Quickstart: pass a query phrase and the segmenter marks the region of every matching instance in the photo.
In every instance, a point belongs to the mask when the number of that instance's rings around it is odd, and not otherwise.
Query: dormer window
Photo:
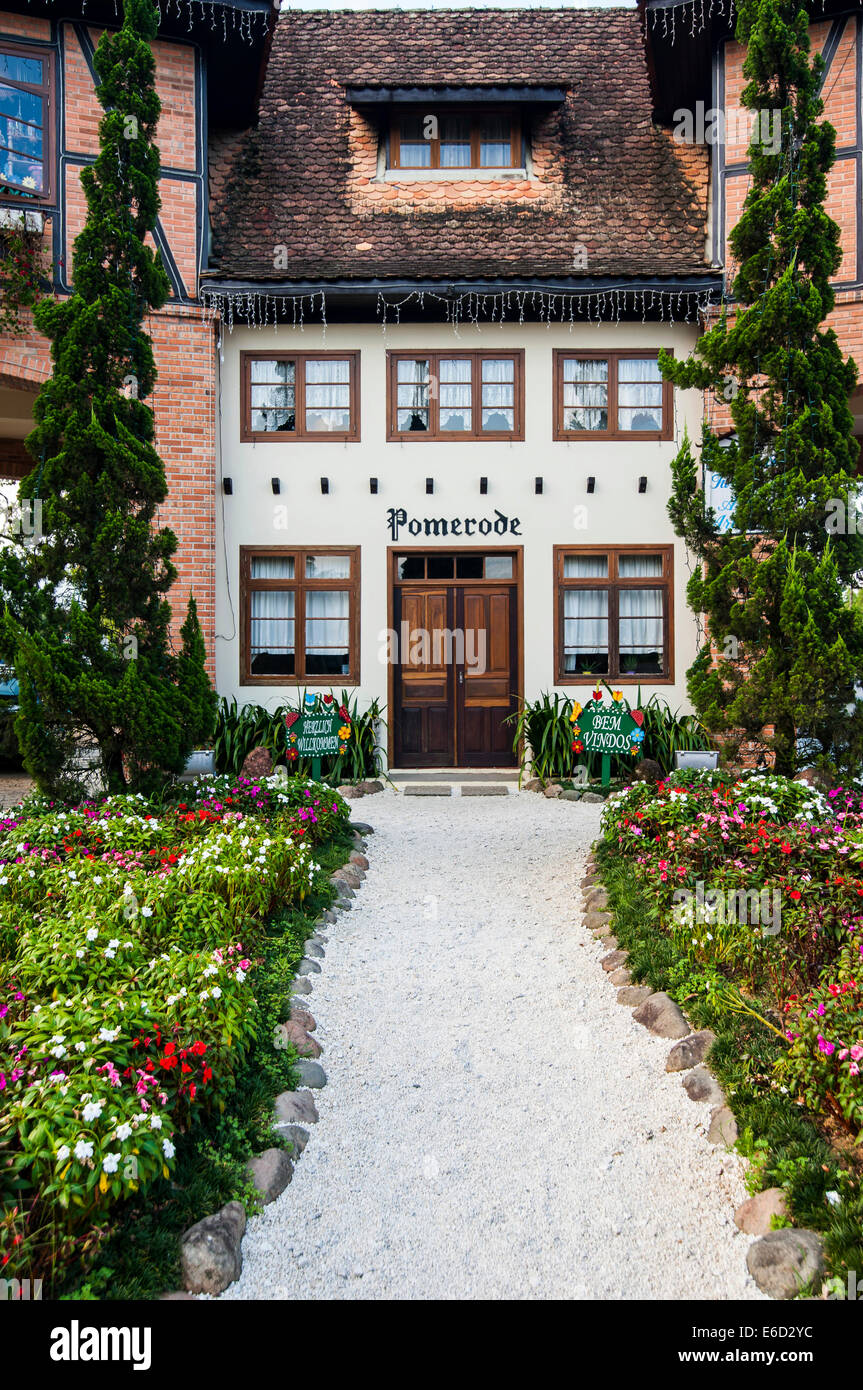
[[[491,170],[512,171],[523,167],[521,122],[514,112],[506,109],[484,110],[415,110],[397,111],[390,126],[390,168],[407,170]]]

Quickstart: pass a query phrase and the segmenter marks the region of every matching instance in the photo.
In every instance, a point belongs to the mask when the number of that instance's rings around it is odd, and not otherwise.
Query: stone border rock
[[[374,827],[362,822],[350,822],[355,847],[343,865],[329,876],[338,896],[333,908],[326,909],[316,921],[314,933],[308,940],[287,1000],[288,1017],[274,1029],[273,1045],[278,1051],[292,1045],[300,1056],[295,1068],[300,1077],[301,1089],[279,1093],[274,1102],[272,1128],[279,1136],[292,1142],[292,1153],[274,1146],[247,1161],[246,1174],[265,1206],[278,1198],[292,1180],[294,1169],[310,1139],[309,1125],[318,1123],[319,1117],[312,1092],[327,1085],[327,1075],[318,1060],[324,1050],[312,1035],[318,1027],[306,1001],[313,988],[313,977],[321,973],[328,937],[325,929],[338,923],[338,913],[349,910],[370,865],[365,853],[366,839]],[[184,1289],[161,1295],[164,1300],[177,1300],[201,1294],[217,1295],[238,1279],[242,1270],[242,1240],[246,1226],[246,1214],[241,1202],[234,1201],[189,1228],[181,1238],[181,1263]],[[360,795],[383,790],[382,783],[368,784]]]
[[[694,1031],[678,1005],[667,994],[633,982],[627,966],[629,953],[620,947],[613,933],[613,915],[608,909],[608,899],[594,855],[601,841],[594,841],[580,885],[584,905],[582,923],[605,949],[600,964],[611,984],[617,987],[617,1003],[633,1008],[633,1018],[657,1036],[674,1040],[666,1061],[666,1073],[683,1072],[682,1085],[692,1101],[710,1107],[707,1142],[730,1150],[739,1138],[736,1118],[706,1061],[715,1036],[709,1029]],[[742,1203],[734,1213],[735,1223],[742,1232],[760,1237],[749,1246],[746,1261],[748,1270],[762,1292],[775,1299],[791,1299],[804,1288],[819,1282],[826,1268],[822,1238],[812,1230],[790,1227],[772,1230],[772,1218],[788,1219],[788,1208],[783,1190],[770,1187]]]

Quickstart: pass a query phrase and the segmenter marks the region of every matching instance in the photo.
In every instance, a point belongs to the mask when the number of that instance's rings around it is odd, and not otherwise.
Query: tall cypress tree
[[[191,747],[210,736],[216,701],[204,668],[204,646],[194,603],[190,603],[179,655],[172,651],[169,634],[171,611],[166,595],[177,573],[171,559],[178,543],[172,531],[157,526],[157,510],[167,495],[165,470],[154,445],[154,413],[146,403],[156,380],[155,360],[142,319],[165,303],[170,285],[158,255],[144,241],[158,219],[160,158],[153,138],[160,113],[151,43],[158,29],[154,0],[126,0],[122,29],[102,37],[94,57],[102,115],[99,156],[81,175],[87,206],[86,224],[74,244],[72,296],[42,301],[35,313],[37,327],[49,339],[53,371],[34,404],[35,426],[26,443],[36,466],[19,488],[21,498],[42,500],[42,539],[0,556],[0,583],[7,603],[2,640],[16,664],[21,693],[17,732],[27,768],[47,791],[72,793],[82,746],[98,744],[104,780],[111,791],[144,784],[183,765]]]
[[[702,433],[702,466],[730,486],[734,501],[732,528],[722,533],[704,499],[688,438],[674,463],[669,517],[700,563],[687,588],[691,608],[707,617],[708,639],[688,675],[689,695],[710,729],[729,735],[735,730],[761,742],[762,727],[772,725],[776,771],[791,775],[798,761],[798,739],[815,740],[827,762],[859,759],[863,719],[854,704],[855,677],[863,668],[863,624],[846,591],[863,564],[863,547],[856,529],[857,452],[848,400],[858,374],[824,320],[835,305],[831,283],[841,263],[840,228],[825,212],[826,176],[835,161],[835,131],[821,116],[819,91],[824,62],[818,53],[811,58],[807,14],[797,0],[738,0],[737,38],[746,46],[742,103],[756,118],[749,150],[750,185],[741,216],[729,237],[736,272],[728,305],[684,363],[662,356],[663,373],[681,387],[698,387],[729,408],[734,432],[722,441],[708,425]],[[774,140],[776,112],[781,113],[781,141]]]

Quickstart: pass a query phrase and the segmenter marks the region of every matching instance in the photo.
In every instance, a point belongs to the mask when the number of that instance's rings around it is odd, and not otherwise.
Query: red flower
[[[802,895],[799,890],[792,890],[789,895],[792,899],[796,901],[800,899]]]

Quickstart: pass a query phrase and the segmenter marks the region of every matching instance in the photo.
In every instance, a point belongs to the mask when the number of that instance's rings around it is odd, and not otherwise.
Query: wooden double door
[[[518,581],[515,575],[510,583],[493,580],[395,580],[393,609],[395,637],[392,710],[394,766],[399,767],[508,767],[517,764],[514,751],[515,723],[506,721],[517,710],[519,616]]]

